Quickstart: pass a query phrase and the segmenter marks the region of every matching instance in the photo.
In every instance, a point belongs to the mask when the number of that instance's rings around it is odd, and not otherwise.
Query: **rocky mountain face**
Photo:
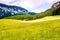
[[[30,12],[27,10],[21,7],[16,6],[12,6],[0,3],[0,18],[1,18],[14,15],[26,14],[34,14],[32,15],[36,14],[34,12]]]
[[[54,10],[53,13],[55,15],[60,15],[60,1],[57,2],[52,5],[52,9]]]
[[[60,8],[60,1],[57,2],[52,5],[52,8]]]

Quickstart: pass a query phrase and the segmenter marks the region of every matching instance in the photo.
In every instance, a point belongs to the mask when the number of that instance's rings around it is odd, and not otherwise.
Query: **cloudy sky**
[[[35,12],[40,12],[44,11],[48,9],[52,6],[52,4],[60,0],[0,0],[0,3],[2,3],[10,5],[14,5],[22,7],[30,11]]]

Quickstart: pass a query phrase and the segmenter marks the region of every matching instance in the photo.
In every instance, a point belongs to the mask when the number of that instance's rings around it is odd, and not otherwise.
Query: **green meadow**
[[[60,16],[50,16],[48,17],[48,16],[40,19],[28,21],[21,20],[9,19],[0,19],[0,40],[60,40]]]

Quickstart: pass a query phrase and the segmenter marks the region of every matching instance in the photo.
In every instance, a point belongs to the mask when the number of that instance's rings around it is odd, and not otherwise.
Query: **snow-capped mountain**
[[[0,18],[1,18],[13,15],[22,14],[36,14],[34,12],[30,12],[27,10],[21,7],[16,6],[12,6],[0,3]]]

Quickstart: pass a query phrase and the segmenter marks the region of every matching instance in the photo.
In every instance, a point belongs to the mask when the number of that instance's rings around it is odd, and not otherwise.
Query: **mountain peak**
[[[57,2],[52,5],[52,8],[60,8],[60,1]]]

